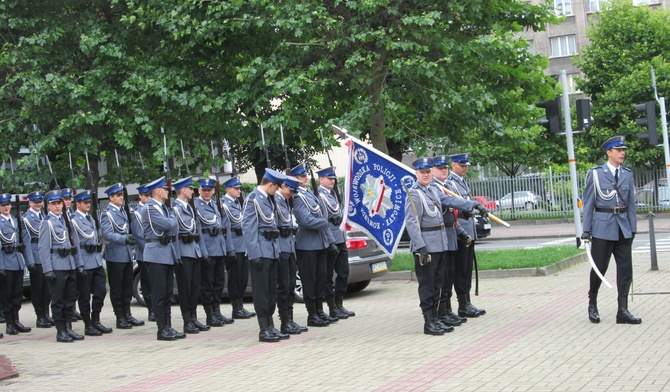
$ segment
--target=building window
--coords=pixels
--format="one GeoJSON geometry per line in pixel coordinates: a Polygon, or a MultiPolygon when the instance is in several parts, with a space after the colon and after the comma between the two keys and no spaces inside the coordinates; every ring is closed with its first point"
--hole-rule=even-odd
{"type": "Polygon", "coordinates": [[[577,54],[576,50],[575,39],[575,35],[569,35],[565,36],[554,37],[550,38],[551,48],[551,57],[556,57],[571,56],[577,54]]]}
{"type": "Polygon", "coordinates": [[[557,16],[571,16],[573,15],[571,3],[571,0],[554,0],[554,5],[555,11],[557,16]]]}
{"type": "Polygon", "coordinates": [[[530,54],[534,55],[535,53],[535,51],[534,40],[528,40],[528,49],[527,49],[530,54]]]}
{"type": "MultiPolygon", "coordinates": [[[[566,74],[567,84],[567,88],[568,94],[570,94],[583,93],[578,89],[576,85],[577,77],[578,79],[578,74],[566,74]]],[[[556,80],[559,84],[561,82],[560,77],[560,75],[552,75],[556,80]]],[[[562,88],[561,91],[563,91],[562,88]]]]}
{"type": "Polygon", "coordinates": [[[608,0],[589,0],[589,1],[587,5],[587,12],[598,12],[607,4],[608,0]]]}
{"type": "Polygon", "coordinates": [[[634,6],[643,5],[660,4],[660,0],[633,0],[633,4],[634,6]]]}

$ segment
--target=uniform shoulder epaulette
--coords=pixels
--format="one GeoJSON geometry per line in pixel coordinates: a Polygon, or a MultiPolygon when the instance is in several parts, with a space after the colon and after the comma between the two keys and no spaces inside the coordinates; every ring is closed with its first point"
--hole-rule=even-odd
{"type": "Polygon", "coordinates": [[[602,171],[602,166],[595,166],[589,169],[590,170],[594,170],[601,169],[602,171]]]}
{"type": "Polygon", "coordinates": [[[621,166],[622,170],[629,171],[627,172],[631,172],[633,171],[629,168],[624,166],[621,166]]]}
{"type": "Polygon", "coordinates": [[[254,200],[256,198],[257,194],[253,192],[251,193],[247,196],[247,200],[254,200]]]}

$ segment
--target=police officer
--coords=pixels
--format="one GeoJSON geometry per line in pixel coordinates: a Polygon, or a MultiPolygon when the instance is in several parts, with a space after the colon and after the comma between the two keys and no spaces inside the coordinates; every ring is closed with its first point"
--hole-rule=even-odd
{"type": "MultiPolygon", "coordinates": [[[[222,215],[216,197],[213,197],[216,180],[211,178],[203,178],[198,181],[200,189],[200,195],[195,201],[199,223],[202,228],[202,239],[204,246],[206,261],[201,263],[201,274],[202,278],[201,289],[201,299],[206,315],[206,324],[210,326],[219,327],[223,326],[227,323],[231,323],[235,320],[225,317],[220,311],[220,306],[222,293],[225,283],[225,271],[227,254],[233,257],[233,243],[230,237],[230,224],[226,217],[222,215]]],[[[231,279],[229,275],[229,288],[231,284],[231,279]]],[[[234,309],[235,304],[231,297],[234,309]]]]}
{"type": "Polygon", "coordinates": [[[137,242],[134,253],[140,275],[140,281],[141,293],[148,311],[148,321],[155,321],[155,318],[152,312],[150,282],[148,276],[149,274],[146,265],[142,260],[145,244],[144,234],[142,228],[141,213],[150,197],[145,184],[142,184],[137,187],[139,202],[132,210],[133,219],[131,219],[131,226],[133,235],[137,242]]]}
{"type": "Polygon", "coordinates": [[[330,226],[330,230],[335,240],[335,245],[339,251],[336,255],[328,257],[327,273],[325,297],[329,307],[329,316],[345,319],[351,316],[355,316],[355,313],[344,308],[343,303],[343,298],[347,291],[347,284],[349,272],[348,252],[346,242],[346,233],[340,228],[343,218],[343,213],[334,188],[336,183],[337,178],[334,167],[328,167],[316,172],[320,182],[318,190],[323,205],[326,209],[330,226]],[[334,275],[336,273],[335,284],[333,285],[334,275]]]}
{"type": "Polygon", "coordinates": [[[178,197],[172,206],[178,225],[178,239],[175,243],[178,256],[183,263],[177,265],[175,271],[179,293],[179,304],[184,324],[184,332],[194,334],[211,329],[197,321],[196,310],[201,289],[201,260],[207,263],[207,249],[202,238],[200,224],[195,212],[189,203],[193,196],[194,189],[192,176],[188,176],[173,183],[173,187],[178,197]],[[200,324],[202,328],[197,327],[195,323],[200,324]]]}
{"type": "MultiPolygon", "coordinates": [[[[585,242],[591,242],[591,255],[596,266],[603,276],[607,270],[611,256],[614,255],[617,268],[618,310],[615,323],[624,324],[641,324],[641,319],[633,316],[628,309],[628,296],[632,280],[632,245],[637,229],[633,174],[629,168],[623,166],[627,148],[624,136],[615,136],[605,141],[602,146],[607,156],[607,162],[591,169],[587,172],[584,191],[584,229],[581,239],[585,242]]],[[[591,269],[588,314],[590,322],[599,323],[600,319],[597,307],[597,295],[602,282],[595,272],[591,269]]]]}
{"type": "Polygon", "coordinates": [[[0,193],[0,243],[2,248],[0,262],[0,309],[4,310],[6,326],[6,333],[10,335],[15,335],[20,332],[23,333],[30,332],[31,328],[24,326],[19,320],[19,312],[21,307],[23,295],[23,272],[25,267],[24,256],[26,249],[25,245],[19,240],[18,225],[18,220],[10,215],[11,207],[11,195],[7,193],[0,193]]]}
{"type": "Polygon", "coordinates": [[[54,326],[54,321],[49,315],[49,308],[51,301],[51,297],[46,280],[44,278],[42,262],[40,256],[38,247],[39,231],[44,215],[42,211],[42,205],[44,196],[44,192],[40,191],[34,191],[28,194],[29,208],[27,212],[22,215],[25,230],[23,231],[24,243],[27,247],[26,254],[26,263],[30,274],[31,290],[31,301],[36,314],[36,328],[49,328],[54,326]]]}
{"type": "MultiPolygon", "coordinates": [[[[471,209],[459,209],[459,223],[463,228],[471,239],[470,245],[465,237],[459,237],[458,244],[458,254],[456,262],[454,285],[459,305],[458,310],[458,316],[472,318],[478,317],[486,313],[485,309],[477,308],[471,303],[470,294],[472,283],[472,278],[473,266],[475,255],[475,244],[477,239],[476,228],[476,220],[471,209]]],[[[446,183],[447,187],[453,192],[459,195],[466,200],[471,200],[471,190],[465,179],[469,165],[469,153],[458,153],[450,156],[452,170],[447,178],[446,183]]],[[[482,216],[487,216],[488,212],[484,206],[477,202],[476,207],[482,216]]]]}
{"type": "Polygon", "coordinates": [[[307,328],[299,325],[293,320],[293,306],[295,302],[295,293],[297,268],[295,252],[295,234],[297,230],[293,223],[294,219],[291,206],[289,202],[294,194],[298,192],[301,181],[295,177],[287,176],[282,185],[275,194],[275,201],[279,234],[279,241],[280,253],[278,269],[277,298],[278,296],[277,305],[281,322],[280,332],[288,334],[299,334],[307,331],[307,328]]]}
{"type": "Polygon", "coordinates": [[[168,190],[164,176],[146,185],[151,197],[142,212],[142,224],[146,244],[144,249],[143,260],[147,265],[151,287],[152,309],[156,319],[157,330],[157,340],[171,341],[187,337],[184,333],[178,332],[171,327],[171,301],[173,290],[174,266],[181,263],[175,244],[178,232],[178,221],[165,204],[169,197],[168,190]]]}
{"type": "Polygon", "coordinates": [[[63,211],[67,213],[70,218],[72,211],[73,213],[72,208],[73,190],[70,188],[62,188],[61,190],[63,194],[63,202],[64,206],[63,211]]]}
{"type": "Polygon", "coordinates": [[[121,329],[129,329],[135,326],[141,326],[145,323],[132,316],[130,308],[132,297],[133,274],[132,253],[132,247],[138,242],[130,232],[130,220],[123,208],[124,202],[123,183],[115,183],[105,191],[109,198],[109,204],[102,212],[100,222],[102,236],[107,242],[103,252],[103,257],[106,261],[109,276],[110,298],[116,317],[116,328],[121,329]]]}
{"type": "Polygon", "coordinates": [[[320,199],[306,188],[308,181],[305,165],[302,163],[291,169],[291,175],[299,179],[301,183],[297,194],[293,197],[295,218],[299,225],[296,237],[296,252],[298,269],[300,273],[304,301],[308,313],[307,326],[326,327],[339,319],[323,312],[323,303],[327,282],[327,264],[329,255],[334,258],[339,253],[332,233],[330,229],[330,223],[327,219],[328,215],[320,199]]]}
{"type": "Polygon", "coordinates": [[[92,193],[89,189],[78,192],[73,198],[77,209],[71,216],[71,222],[73,229],[77,232],[78,244],[86,273],[86,278],[77,280],[78,303],[85,326],[85,336],[100,336],[104,333],[111,333],[112,329],[101,324],[100,315],[107,292],[106,286],[107,278],[105,270],[103,266],[101,253],[102,247],[99,240],[98,231],[94,220],[89,213],[91,209],[92,193]]]}
{"type": "Polygon", "coordinates": [[[228,220],[230,225],[229,237],[232,241],[234,254],[228,253],[226,260],[226,267],[229,274],[228,285],[229,293],[233,309],[233,319],[248,319],[257,315],[256,314],[244,308],[243,301],[248,283],[249,275],[249,260],[246,255],[246,249],[242,227],[241,185],[239,177],[234,176],[224,183],[226,195],[223,198],[222,206],[225,213],[224,220],[228,220]]]}
{"type": "Polygon", "coordinates": [[[291,336],[281,332],[274,327],[273,316],[275,310],[277,298],[278,264],[280,253],[278,229],[273,196],[286,178],[286,175],[271,169],[267,168],[260,184],[246,199],[243,209],[243,228],[245,243],[251,266],[251,273],[254,308],[256,312],[260,330],[259,335],[259,342],[276,342],[282,339],[287,339],[291,336]]]}
{"type": "Polygon", "coordinates": [[[41,223],[38,245],[40,258],[43,263],[44,276],[47,281],[52,298],[51,308],[57,331],[57,341],[67,343],[77,340],[83,340],[84,336],[78,334],[72,330],[71,320],[76,298],[76,278],[85,278],[86,273],[78,246],[79,242],[76,230],[69,230],[66,223],[67,218],[63,210],[62,191],[53,189],[45,194],[44,199],[47,204],[49,212],[41,223]]]}

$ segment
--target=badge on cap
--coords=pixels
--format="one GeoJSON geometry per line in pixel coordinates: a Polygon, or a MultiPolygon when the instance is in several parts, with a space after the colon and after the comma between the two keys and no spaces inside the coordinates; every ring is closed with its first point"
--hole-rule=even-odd
{"type": "Polygon", "coordinates": [[[432,168],[433,164],[432,158],[426,157],[421,157],[423,158],[419,158],[412,162],[412,167],[416,170],[422,170],[432,168]]]}
{"type": "Polygon", "coordinates": [[[607,151],[612,148],[619,148],[626,149],[627,147],[625,144],[625,136],[615,136],[613,137],[608,139],[602,144],[602,148],[606,151],[607,151]]]}

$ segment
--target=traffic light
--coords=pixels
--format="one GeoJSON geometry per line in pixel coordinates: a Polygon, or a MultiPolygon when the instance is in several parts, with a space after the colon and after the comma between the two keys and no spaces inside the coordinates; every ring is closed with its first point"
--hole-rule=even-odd
{"type": "Polygon", "coordinates": [[[658,143],[657,122],[655,101],[649,101],[641,104],[634,105],[635,110],[645,113],[644,117],[636,119],[636,123],[647,128],[647,132],[638,133],[638,138],[642,140],[648,140],[649,145],[656,146],[658,143]]]}
{"type": "Polygon", "coordinates": [[[576,103],[577,121],[578,119],[577,128],[579,130],[589,130],[593,125],[594,120],[591,116],[591,111],[592,105],[589,99],[577,99],[576,103]]]}
{"type": "Polygon", "coordinates": [[[544,108],[546,113],[545,115],[546,117],[541,119],[537,121],[538,124],[545,127],[550,133],[555,134],[563,132],[562,123],[562,112],[559,98],[549,101],[541,102],[536,104],[537,107],[544,108]]]}

